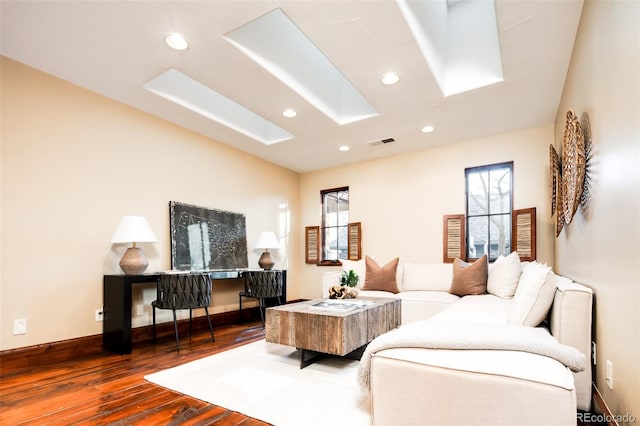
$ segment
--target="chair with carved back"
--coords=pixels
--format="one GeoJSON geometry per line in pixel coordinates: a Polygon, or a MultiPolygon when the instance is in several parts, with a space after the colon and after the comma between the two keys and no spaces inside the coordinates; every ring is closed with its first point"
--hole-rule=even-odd
{"type": "Polygon", "coordinates": [[[211,303],[212,287],[211,277],[205,273],[181,273],[179,274],[163,274],[159,276],[157,287],[157,298],[151,304],[153,308],[153,338],[155,344],[156,336],[156,309],[172,310],[177,350],[180,351],[179,335],[176,314],[176,310],[189,309],[189,334],[191,337],[192,327],[192,310],[198,308],[204,308],[213,342],[215,340],[211,320],[209,314],[208,307],[211,303]]]}
{"type": "Polygon", "coordinates": [[[265,322],[266,299],[277,298],[278,305],[282,304],[283,288],[283,271],[248,271],[244,273],[245,279],[245,290],[239,293],[239,312],[240,318],[242,318],[242,297],[258,298],[259,303],[259,309],[263,326],[265,322]]]}

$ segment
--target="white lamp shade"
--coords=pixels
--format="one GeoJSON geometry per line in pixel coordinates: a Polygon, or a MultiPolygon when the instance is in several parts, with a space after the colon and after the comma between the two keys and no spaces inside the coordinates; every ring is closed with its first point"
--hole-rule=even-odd
{"type": "Polygon", "coordinates": [[[255,248],[260,249],[276,249],[280,247],[277,239],[274,233],[270,231],[260,232],[258,239],[255,244],[255,248]]]}
{"type": "Polygon", "coordinates": [[[111,243],[137,243],[158,242],[146,219],[141,216],[124,216],[121,220],[111,240],[111,243]]]}

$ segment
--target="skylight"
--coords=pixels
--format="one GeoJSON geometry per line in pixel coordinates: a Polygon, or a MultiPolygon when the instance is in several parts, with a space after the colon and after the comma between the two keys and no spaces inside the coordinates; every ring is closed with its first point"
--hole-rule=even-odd
{"type": "Polygon", "coordinates": [[[436,0],[430,1],[396,0],[425,58],[433,73],[444,96],[448,96],[486,86],[503,81],[503,77],[494,0],[436,0]]]}
{"type": "Polygon", "coordinates": [[[225,38],[244,53],[338,124],[343,125],[376,116],[378,112],[348,80],[285,14],[282,10],[278,8],[239,28],[226,34],[225,38]]]}
{"type": "Polygon", "coordinates": [[[267,145],[273,144],[293,138],[293,135],[269,121],[201,83],[174,69],[169,69],[157,77],[149,81],[144,85],[145,89],[232,129],[267,145]]]}

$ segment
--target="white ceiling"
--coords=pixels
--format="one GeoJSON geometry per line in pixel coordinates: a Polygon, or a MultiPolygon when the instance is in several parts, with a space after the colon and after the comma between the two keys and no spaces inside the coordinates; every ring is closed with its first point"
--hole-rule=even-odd
{"type": "Polygon", "coordinates": [[[413,151],[440,145],[554,123],[582,7],[582,0],[497,0],[495,4],[504,82],[448,97],[442,94],[395,0],[364,1],[332,0],[298,1],[24,1],[0,1],[1,32],[0,47],[3,55],[236,148],[300,173],[413,151]],[[380,113],[377,117],[339,126],[226,40],[224,35],[276,8],[280,8],[380,113]],[[171,68],[188,75],[293,134],[295,138],[268,146],[160,97],[144,89],[144,84],[171,68]],[[182,52],[170,50],[162,40],[169,32],[179,32],[189,40],[190,48],[182,52]],[[402,80],[392,87],[380,84],[383,73],[393,70],[400,74],[402,80]],[[280,115],[288,107],[299,113],[293,120],[280,115]],[[392,137],[394,142],[372,146],[369,142],[392,137]],[[434,125],[435,131],[426,135],[419,131],[426,124],[434,125]],[[340,145],[350,145],[350,152],[338,152],[340,145]]]}

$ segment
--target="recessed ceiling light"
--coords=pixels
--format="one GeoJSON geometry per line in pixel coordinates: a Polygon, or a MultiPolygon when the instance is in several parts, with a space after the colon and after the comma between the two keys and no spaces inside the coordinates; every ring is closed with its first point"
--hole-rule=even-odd
{"type": "Polygon", "coordinates": [[[396,84],[399,80],[400,78],[398,74],[394,72],[388,72],[383,76],[381,80],[382,84],[387,85],[391,85],[396,84]]]}
{"type": "Polygon", "coordinates": [[[434,131],[434,127],[430,125],[425,125],[421,130],[422,133],[429,133],[434,131]]]}
{"type": "Polygon", "coordinates": [[[165,38],[165,43],[170,47],[176,50],[184,50],[188,48],[188,43],[186,39],[181,35],[177,33],[170,33],[165,38]]]}
{"type": "Polygon", "coordinates": [[[288,118],[292,118],[296,117],[297,114],[295,110],[291,109],[287,109],[283,111],[282,115],[288,118]]]}
{"type": "Polygon", "coordinates": [[[345,152],[350,150],[350,147],[345,145],[338,147],[339,151],[345,152]]]}

